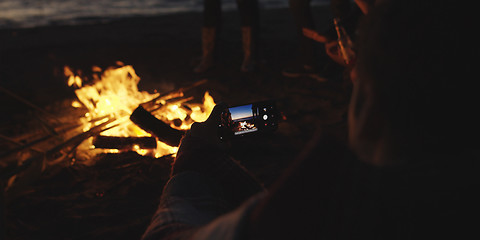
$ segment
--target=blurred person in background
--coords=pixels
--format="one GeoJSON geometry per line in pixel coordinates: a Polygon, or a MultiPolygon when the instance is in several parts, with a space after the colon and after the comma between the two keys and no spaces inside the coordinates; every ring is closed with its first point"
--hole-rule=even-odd
{"type": "MultiPolygon", "coordinates": [[[[296,64],[283,70],[282,75],[293,78],[307,76],[323,82],[341,69],[350,64],[345,62],[345,56],[342,56],[342,52],[338,43],[339,39],[334,21],[340,28],[344,29],[347,36],[354,43],[355,32],[360,18],[371,10],[375,4],[375,0],[356,0],[354,5],[350,0],[332,0],[330,6],[332,14],[335,19],[327,30],[321,33],[316,30],[313,21],[310,8],[310,0],[290,0],[290,7],[294,15],[294,19],[297,25],[297,31],[300,41],[300,56],[296,64]],[[319,42],[322,46],[320,50],[315,47],[319,42]]],[[[348,48],[352,48],[355,46],[345,46],[348,48]]],[[[353,52],[355,49],[346,49],[353,52]]]]}
{"type": "MultiPolygon", "coordinates": [[[[305,29],[310,30],[311,34],[310,35],[316,33],[314,21],[311,8],[311,0],[289,0],[289,6],[295,24],[299,42],[299,53],[297,58],[291,65],[282,70],[282,75],[290,78],[309,77],[317,80],[321,82],[325,81],[323,69],[327,62],[327,57],[323,49],[318,49],[317,43],[326,43],[331,37],[327,35],[318,33],[314,36],[310,36],[304,33],[305,29]]],[[[339,19],[344,19],[350,14],[352,6],[349,0],[331,0],[330,7],[333,16],[339,19]]]]}
{"type": "MultiPolygon", "coordinates": [[[[255,67],[258,56],[259,26],[259,11],[258,0],[236,0],[241,21],[242,48],[243,52],[243,60],[240,68],[242,72],[251,72],[255,70],[255,67]]],[[[202,73],[207,71],[215,65],[215,57],[218,43],[219,35],[221,31],[222,23],[222,13],[221,0],[204,0],[203,19],[203,26],[201,32],[202,56],[199,64],[194,69],[194,73],[202,73]]]]}

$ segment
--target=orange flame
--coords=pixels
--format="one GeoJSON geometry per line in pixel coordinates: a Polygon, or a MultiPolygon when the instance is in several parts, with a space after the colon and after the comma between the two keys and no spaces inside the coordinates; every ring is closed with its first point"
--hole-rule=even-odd
{"type": "MultiPolygon", "coordinates": [[[[153,94],[143,91],[139,91],[137,86],[140,80],[132,66],[128,65],[117,68],[106,69],[100,79],[91,84],[87,85],[83,84],[82,79],[66,66],[63,73],[68,77],[68,86],[78,87],[75,91],[78,101],[73,101],[71,106],[76,108],[85,107],[88,111],[81,120],[84,125],[84,132],[100,123],[90,123],[92,119],[100,118],[106,116],[118,119],[113,123],[119,125],[102,133],[102,135],[127,137],[132,136],[142,137],[151,135],[138,127],[128,119],[131,114],[140,104],[152,100],[160,95],[157,93],[153,94]]],[[[152,113],[156,117],[171,125],[173,128],[185,130],[190,128],[191,124],[195,122],[201,122],[206,120],[216,104],[208,92],[205,92],[203,103],[190,103],[180,101],[176,103],[168,104],[161,102],[161,104],[165,104],[152,113]]],[[[172,154],[176,154],[178,147],[172,147],[157,140],[157,148],[153,150],[140,149],[137,145],[131,149],[142,155],[148,154],[157,157],[172,154]]],[[[94,66],[95,72],[101,72],[100,68],[94,66]]],[[[88,149],[95,148],[91,144],[86,144],[88,149]]],[[[105,117],[99,121],[108,121],[105,117]]]]}

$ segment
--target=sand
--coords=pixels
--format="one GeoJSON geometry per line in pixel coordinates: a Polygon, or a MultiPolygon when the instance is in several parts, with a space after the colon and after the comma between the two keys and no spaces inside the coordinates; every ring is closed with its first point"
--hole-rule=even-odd
{"type": "MultiPolygon", "coordinates": [[[[268,186],[276,179],[306,143],[314,130],[321,126],[334,129],[341,135],[345,133],[345,114],[349,96],[349,86],[342,77],[342,71],[324,83],[308,78],[291,79],[283,77],[280,72],[285,67],[295,62],[297,54],[297,37],[292,17],[287,8],[261,11],[261,63],[256,73],[240,73],[242,56],[239,18],[237,12],[225,12],[219,48],[218,63],[214,69],[204,74],[195,74],[192,70],[201,53],[200,43],[201,13],[185,13],[166,16],[144,17],[117,20],[108,23],[78,26],[53,26],[28,29],[18,29],[0,30],[0,86],[48,111],[54,111],[57,103],[75,97],[72,88],[67,87],[63,69],[65,65],[87,76],[93,66],[104,68],[115,65],[117,61],[132,65],[141,79],[140,90],[164,92],[206,78],[209,82],[196,90],[200,93],[208,90],[217,102],[221,101],[234,105],[269,99],[277,100],[279,109],[288,117],[280,126],[273,139],[265,139],[250,141],[239,141],[232,151],[233,155],[248,167],[268,186]]],[[[130,198],[115,207],[135,206],[143,201],[149,203],[136,214],[121,209],[118,215],[111,209],[108,216],[100,216],[94,213],[97,200],[89,200],[89,212],[79,213],[77,205],[70,206],[60,199],[61,193],[55,192],[56,200],[49,204],[45,195],[26,195],[15,204],[7,204],[9,236],[16,239],[30,239],[34,236],[68,239],[83,237],[108,239],[123,236],[139,237],[154,211],[164,179],[162,177],[157,189],[150,189],[148,184],[135,190],[143,193],[155,191],[156,194],[136,194],[145,197],[140,199],[130,198]],[[64,222],[60,230],[54,226],[42,224],[47,218],[45,210],[50,206],[57,218],[57,224],[64,222]],[[102,228],[102,223],[108,222],[112,227],[114,218],[118,220],[119,227],[102,228]],[[27,211],[22,209],[29,205],[29,201],[36,201],[27,211]],[[43,208],[43,211],[31,212],[32,209],[43,208]],[[61,203],[61,207],[51,205],[55,203],[61,203]],[[65,214],[70,217],[62,221],[65,214]],[[131,219],[139,220],[131,223],[131,219]]],[[[31,108],[2,92],[0,99],[2,108],[0,131],[5,136],[13,135],[25,119],[31,108]]],[[[314,7],[314,12],[317,29],[322,32],[329,27],[331,15],[327,7],[314,7]]],[[[98,204],[101,208],[110,206],[109,201],[116,201],[113,197],[98,204]]],[[[56,176],[49,179],[69,179],[68,172],[59,171],[67,176],[56,176]]],[[[169,173],[163,170],[163,176],[169,173]]]]}

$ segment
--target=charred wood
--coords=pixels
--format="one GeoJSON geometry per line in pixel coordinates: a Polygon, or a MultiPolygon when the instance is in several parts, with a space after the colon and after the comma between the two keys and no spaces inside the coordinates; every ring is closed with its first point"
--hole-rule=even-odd
{"type": "Polygon", "coordinates": [[[155,117],[141,106],[139,106],[132,114],[130,117],[131,121],[144,130],[157,137],[161,141],[171,146],[178,146],[182,137],[185,132],[178,130],[174,129],[167,124],[160,120],[155,117]]]}

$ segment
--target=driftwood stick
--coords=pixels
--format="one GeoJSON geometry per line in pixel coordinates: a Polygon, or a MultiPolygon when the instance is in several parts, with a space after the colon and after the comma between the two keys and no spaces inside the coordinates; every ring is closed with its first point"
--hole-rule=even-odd
{"type": "MultiPolygon", "coordinates": [[[[38,111],[51,119],[58,122],[58,120],[53,115],[41,108],[32,103],[24,98],[23,98],[7,89],[1,86],[0,87],[0,91],[5,93],[6,94],[28,106],[38,111]]],[[[53,135],[58,135],[55,131],[53,127],[39,116],[36,116],[36,117],[49,133],[53,135]]]]}
{"type": "MultiPolygon", "coordinates": [[[[22,151],[26,149],[27,148],[31,148],[32,146],[48,140],[52,138],[54,136],[50,135],[45,135],[47,136],[44,136],[29,142],[25,144],[21,144],[23,145],[18,147],[4,153],[0,154],[0,159],[22,151]]],[[[80,127],[84,124],[74,124],[76,125],[69,126],[63,129],[58,130],[57,132],[61,134],[80,127]]],[[[104,119],[109,116],[98,117],[88,122],[93,122],[98,121],[104,119]]]]}
{"type": "Polygon", "coordinates": [[[204,79],[197,81],[190,85],[183,87],[164,93],[157,97],[151,100],[141,104],[142,106],[143,107],[147,109],[154,105],[156,101],[167,97],[168,96],[172,94],[184,92],[188,90],[199,86],[206,83],[209,80],[205,79],[204,79]]]}
{"type": "Polygon", "coordinates": [[[12,97],[17,100],[34,109],[54,119],[56,118],[52,116],[52,115],[41,108],[37,106],[29,101],[21,97],[5,88],[1,86],[0,87],[0,91],[1,91],[12,97]]]}
{"type": "Polygon", "coordinates": [[[182,98],[185,95],[181,92],[177,92],[166,95],[160,96],[147,102],[146,102],[139,104],[144,108],[149,111],[151,111],[152,108],[156,108],[159,105],[163,105],[161,106],[165,105],[161,103],[161,100],[168,101],[172,99],[182,98]]]}
{"type": "Polygon", "coordinates": [[[131,121],[144,130],[150,133],[155,136],[161,141],[171,146],[178,146],[182,137],[185,132],[178,130],[172,128],[167,124],[153,116],[151,113],[146,110],[140,105],[132,114],[130,117],[131,121]]]}
{"type": "Polygon", "coordinates": [[[52,135],[48,135],[32,141],[16,148],[1,154],[0,155],[0,159],[22,151],[26,149],[27,148],[29,148],[34,145],[47,140],[53,137],[52,135]]]}
{"type": "Polygon", "coordinates": [[[195,98],[193,97],[187,97],[189,98],[181,97],[176,97],[178,98],[173,98],[166,101],[165,100],[165,104],[158,106],[155,108],[147,110],[152,113],[159,110],[164,108],[165,107],[170,104],[175,104],[187,102],[195,98]]]}
{"type": "MultiPolygon", "coordinates": [[[[0,139],[1,139],[5,141],[15,145],[19,147],[24,147],[24,145],[15,140],[8,137],[0,134],[0,139]]],[[[32,147],[29,146],[25,148],[29,148],[29,149],[38,153],[43,153],[43,151],[39,149],[32,147]]]]}
{"type": "Polygon", "coordinates": [[[155,149],[157,146],[155,137],[121,137],[105,136],[99,135],[94,138],[93,142],[94,148],[115,149],[132,149],[137,146],[141,149],[155,149]]]}
{"type": "Polygon", "coordinates": [[[40,116],[35,116],[35,117],[40,123],[42,127],[46,130],[49,135],[56,137],[60,140],[61,140],[61,137],[60,137],[58,132],[54,130],[56,129],[53,127],[45,120],[40,116]]]}
{"type": "Polygon", "coordinates": [[[94,127],[87,131],[79,134],[54,147],[43,154],[32,157],[26,160],[19,166],[9,171],[3,172],[0,176],[0,181],[7,179],[25,170],[34,162],[39,161],[45,158],[47,159],[52,157],[56,153],[64,148],[81,142],[90,137],[101,133],[102,132],[112,128],[118,126],[118,124],[108,127],[105,127],[117,119],[111,119],[106,122],[94,127]]]}
{"type": "Polygon", "coordinates": [[[116,124],[112,126],[106,127],[109,124],[115,121],[117,119],[113,118],[97,126],[93,127],[89,130],[83,133],[81,133],[67,140],[63,143],[53,148],[46,152],[47,156],[53,155],[54,154],[64,148],[71,145],[81,142],[90,137],[93,136],[100,134],[102,132],[112,128],[118,126],[118,124],[116,124]]]}

